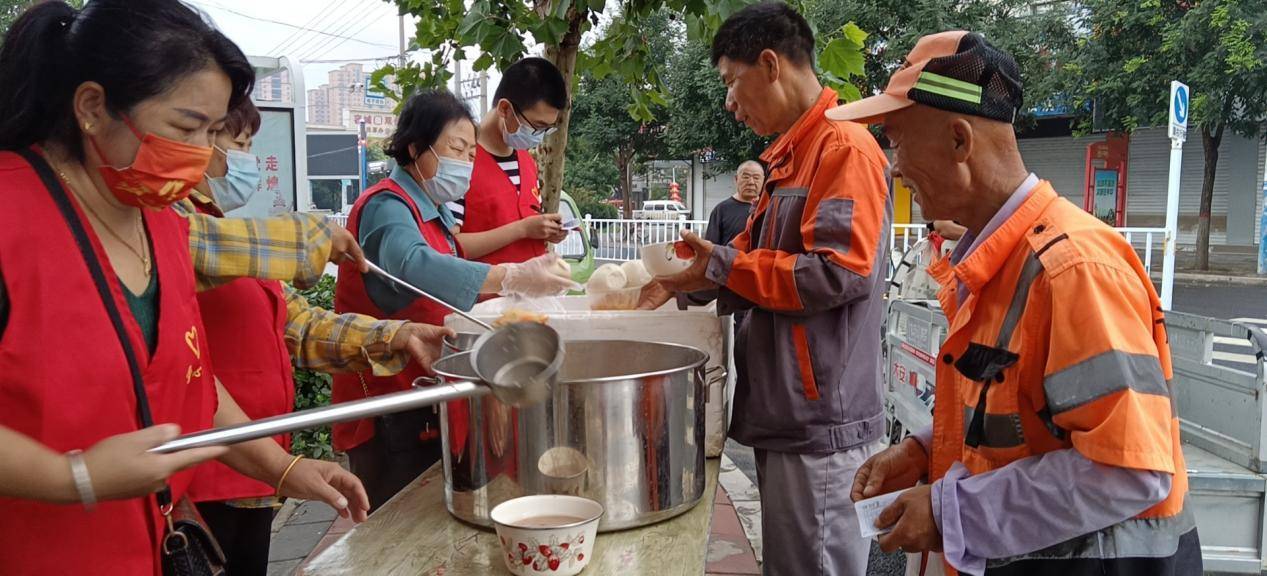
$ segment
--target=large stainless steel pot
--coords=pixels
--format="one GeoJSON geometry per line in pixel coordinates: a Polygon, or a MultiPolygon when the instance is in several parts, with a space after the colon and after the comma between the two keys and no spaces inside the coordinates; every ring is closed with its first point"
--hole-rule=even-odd
{"type": "MultiPolygon", "coordinates": [[[[630,341],[567,341],[564,367],[548,401],[516,410],[488,396],[446,403],[441,409],[447,508],[458,518],[477,525],[490,526],[489,511],[505,500],[528,494],[569,493],[597,500],[607,508],[599,530],[606,531],[642,526],[664,520],[689,510],[701,498],[705,487],[704,440],[706,353],[686,346],[630,341]]],[[[465,352],[440,359],[433,368],[445,384],[477,379],[465,352]]]]}

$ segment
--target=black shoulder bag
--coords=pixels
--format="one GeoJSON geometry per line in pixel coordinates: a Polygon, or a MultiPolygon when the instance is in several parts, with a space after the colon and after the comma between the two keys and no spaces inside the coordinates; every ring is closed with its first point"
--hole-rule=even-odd
{"type": "MultiPolygon", "coordinates": [[[[222,550],[202,521],[194,505],[186,498],[173,505],[170,487],[166,486],[156,495],[160,510],[166,520],[167,530],[162,540],[162,573],[166,576],[222,576],[224,572],[225,558],[222,550]]],[[[48,164],[40,155],[29,149],[17,152],[34,168],[54,201],[71,232],[87,266],[127,359],[137,403],[138,420],[142,429],[153,425],[152,417],[137,355],[125,330],[122,317],[111,294],[103,268],[94,251],[85,228],[77,216],[66,192],[48,164]]]]}

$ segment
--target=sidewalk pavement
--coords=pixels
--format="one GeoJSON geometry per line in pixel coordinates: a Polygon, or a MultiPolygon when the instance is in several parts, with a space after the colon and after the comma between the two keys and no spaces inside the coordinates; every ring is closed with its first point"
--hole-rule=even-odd
{"type": "MultiPolygon", "coordinates": [[[[707,576],[760,576],[760,506],[756,486],[723,455],[719,488],[715,499],[708,546],[707,576]]],[[[353,527],[351,521],[338,517],[334,510],[320,502],[301,502],[292,500],[283,507],[274,522],[268,576],[290,576],[309,559],[314,557],[353,527]]]]}
{"type": "MultiPolygon", "coordinates": [[[[1245,274],[1236,274],[1219,271],[1200,272],[1192,271],[1175,271],[1175,283],[1196,284],[1225,284],[1247,286],[1262,286],[1267,287],[1267,276],[1260,276],[1245,274]]],[[[1155,266],[1152,275],[1154,281],[1160,282],[1162,276],[1155,266]]]]}

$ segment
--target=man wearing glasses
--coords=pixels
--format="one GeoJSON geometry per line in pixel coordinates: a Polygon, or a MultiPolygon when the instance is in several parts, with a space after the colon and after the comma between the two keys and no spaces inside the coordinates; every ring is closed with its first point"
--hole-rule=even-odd
{"type": "Polygon", "coordinates": [[[568,236],[557,213],[542,214],[537,167],[529,151],[555,130],[561,110],[567,105],[567,90],[565,82],[557,68],[545,59],[533,57],[520,60],[505,70],[494,94],[494,107],[481,119],[477,136],[478,144],[469,192],[462,200],[448,204],[457,221],[456,237],[462,246],[466,258],[491,264],[518,263],[546,253],[546,242],[559,243],[568,236]]]}

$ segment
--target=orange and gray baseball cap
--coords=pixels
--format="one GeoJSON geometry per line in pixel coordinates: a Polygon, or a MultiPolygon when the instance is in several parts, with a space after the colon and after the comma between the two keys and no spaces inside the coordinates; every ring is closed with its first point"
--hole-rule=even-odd
{"type": "Polygon", "coordinates": [[[1019,67],[1011,56],[988,43],[981,35],[962,31],[949,31],[922,37],[908,55],[902,67],[893,74],[883,93],[828,110],[825,115],[831,120],[879,123],[888,114],[915,104],[1012,123],[1022,104],[1023,98],[1019,67]]]}

